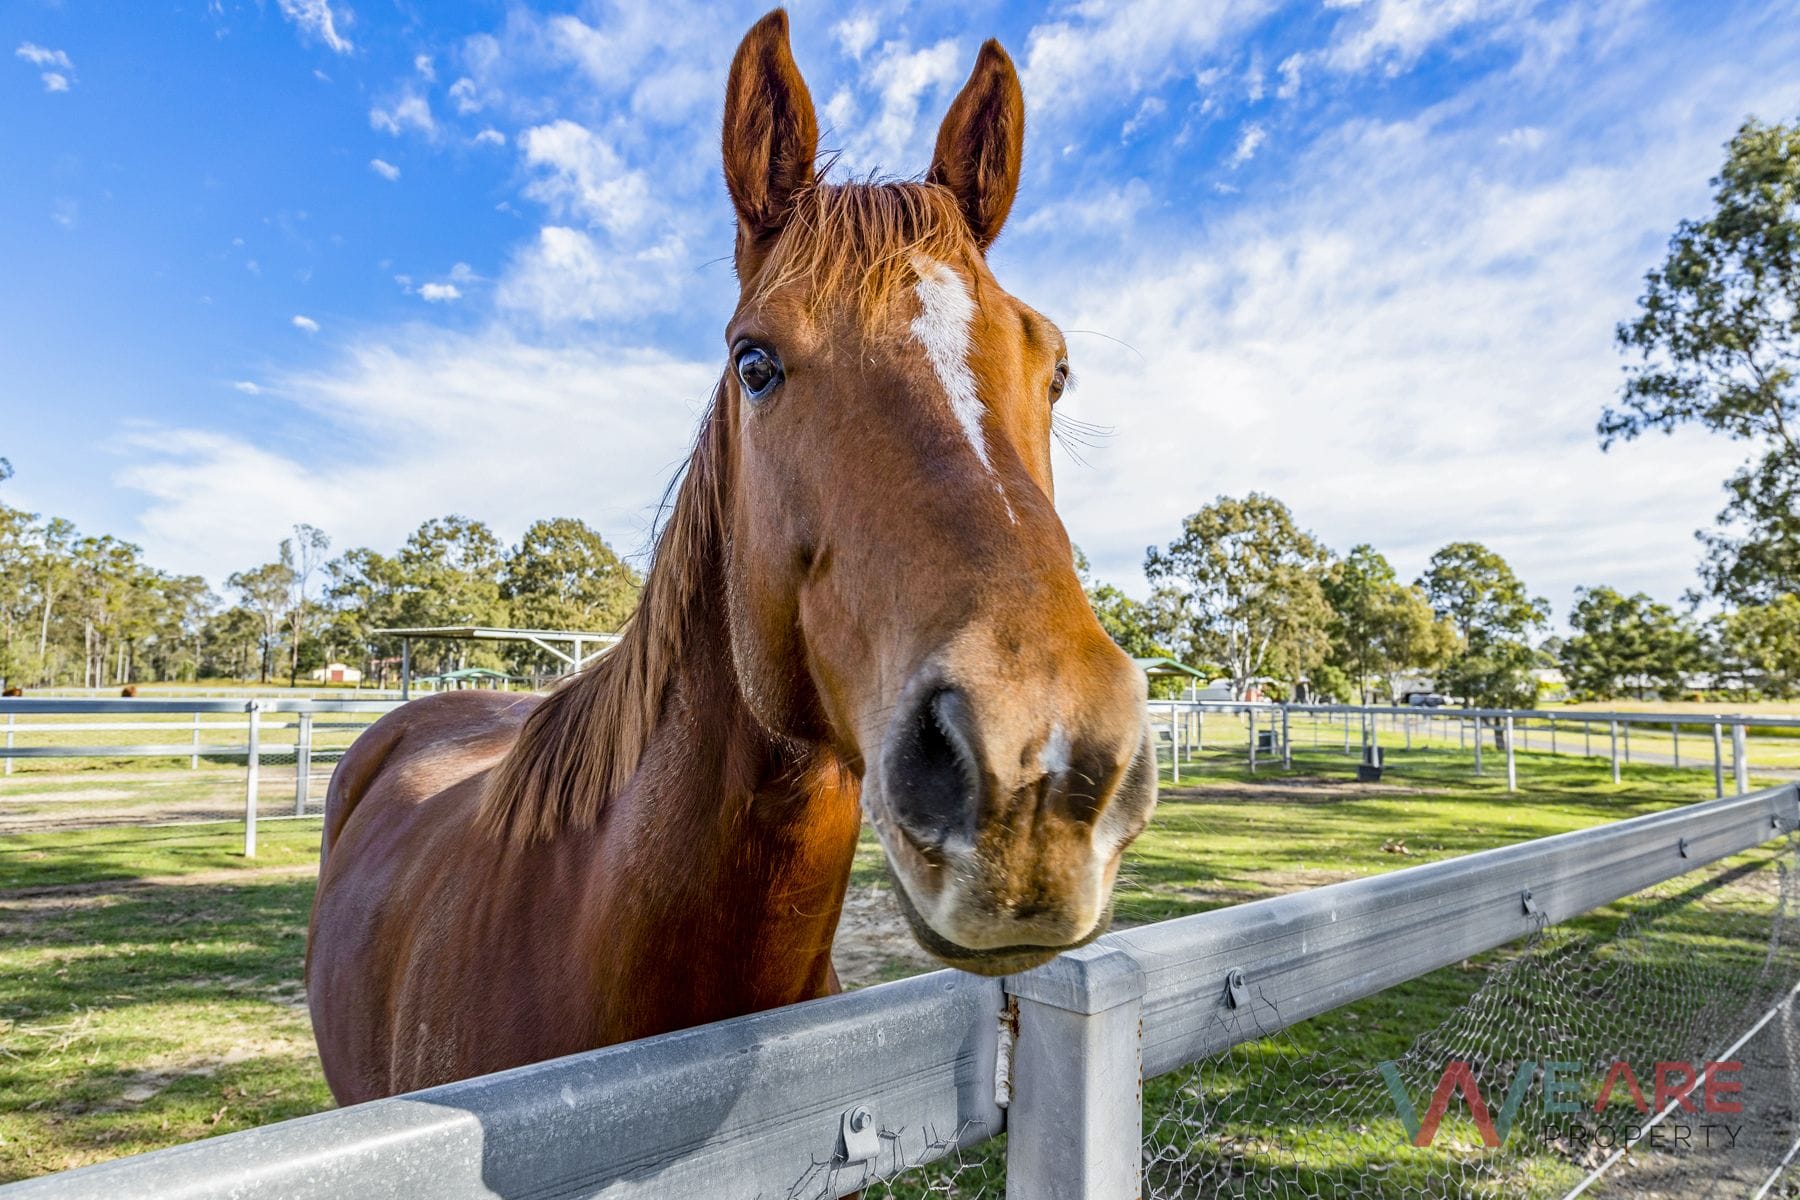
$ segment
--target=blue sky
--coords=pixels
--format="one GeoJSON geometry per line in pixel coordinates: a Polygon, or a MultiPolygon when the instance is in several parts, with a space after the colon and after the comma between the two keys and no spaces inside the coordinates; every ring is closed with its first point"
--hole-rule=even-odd
{"type": "MultiPolygon", "coordinates": [[[[1599,452],[1592,424],[1620,378],[1611,336],[1678,218],[1702,212],[1724,142],[1744,116],[1800,116],[1800,20],[1791,3],[1478,0],[1197,0],[1002,6],[977,3],[792,5],[795,48],[842,171],[915,174],[982,38],[1000,36],[1023,70],[1029,118],[1025,185],[992,261],[1002,282],[1068,328],[1080,384],[1066,411],[1111,430],[1075,460],[1058,454],[1059,508],[1101,574],[1140,594],[1142,549],[1215,494],[1271,490],[1337,550],[1369,540],[1411,575],[1446,540],[1487,540],[1563,612],[1576,585],[1606,583],[1672,598],[1693,582],[1694,529],[1709,524],[1738,448],[1688,433],[1599,452]]],[[[10,167],[0,195],[0,450],[17,468],[6,499],[139,541],[156,564],[213,578],[269,557],[288,525],[308,520],[348,545],[394,546],[422,518],[457,510],[511,538],[538,515],[586,517],[625,551],[643,550],[654,505],[723,361],[731,231],[715,139],[729,53],[761,9],[671,1],[564,6],[315,0],[109,4],[15,0],[0,12],[0,154],[10,167]]]]}

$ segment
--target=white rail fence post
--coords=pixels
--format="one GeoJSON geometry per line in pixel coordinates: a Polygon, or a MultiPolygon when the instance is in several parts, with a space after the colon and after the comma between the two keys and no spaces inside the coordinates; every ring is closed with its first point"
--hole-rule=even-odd
{"type": "Polygon", "coordinates": [[[1115,949],[1093,945],[1065,954],[1046,967],[1007,979],[1007,991],[1017,999],[1017,1031],[1007,1128],[1006,1196],[1011,1200],[1139,1200],[1142,1193],[1142,1003],[1147,981],[1134,958],[1115,949]]]}
{"type": "Polygon", "coordinates": [[[257,798],[260,762],[260,728],[259,724],[260,706],[259,701],[251,700],[246,703],[246,711],[248,719],[244,851],[245,857],[254,857],[256,853],[257,835],[257,798]]]}
{"type": "Polygon", "coordinates": [[[1724,798],[1725,792],[1723,765],[1722,732],[1721,722],[1715,720],[1712,724],[1712,738],[1714,759],[1715,793],[1717,798],[1724,798]]]}
{"type": "Polygon", "coordinates": [[[1749,766],[1746,743],[1746,729],[1742,720],[1733,724],[1732,733],[1734,782],[1737,794],[1746,794],[1749,790],[1749,766]]]}
{"type": "Polygon", "coordinates": [[[1292,767],[1292,759],[1290,733],[1291,729],[1290,712],[1288,705],[1283,705],[1281,712],[1282,761],[1284,769],[1292,767]]]}
{"type": "Polygon", "coordinates": [[[1517,791],[1517,775],[1515,757],[1515,739],[1514,720],[1512,716],[1507,715],[1504,722],[1504,734],[1506,742],[1506,764],[1507,790],[1512,793],[1517,791]]]}
{"type": "Polygon", "coordinates": [[[201,739],[202,714],[197,710],[193,716],[192,745],[193,749],[190,758],[190,770],[197,770],[199,766],[201,739]]]}
{"type": "Polygon", "coordinates": [[[1618,785],[1621,781],[1619,750],[1619,722],[1615,720],[1609,722],[1610,738],[1610,751],[1612,782],[1618,785]]]}
{"type": "Polygon", "coordinates": [[[1484,723],[1482,718],[1478,717],[1473,718],[1474,772],[1477,777],[1483,776],[1483,745],[1484,723]]]}
{"type": "MultiPolygon", "coordinates": [[[[6,721],[5,746],[10,751],[14,744],[14,731],[15,715],[8,712],[6,721]]],[[[10,755],[5,759],[4,770],[5,775],[11,775],[14,769],[13,760],[10,755]]]]}
{"type": "Polygon", "coordinates": [[[310,763],[312,748],[312,733],[313,715],[309,712],[299,713],[296,752],[295,817],[304,816],[310,787],[310,763]]]}

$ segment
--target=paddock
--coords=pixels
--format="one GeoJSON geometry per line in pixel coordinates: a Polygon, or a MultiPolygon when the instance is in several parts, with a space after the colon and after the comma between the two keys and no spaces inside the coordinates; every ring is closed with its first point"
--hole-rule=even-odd
{"type": "MultiPolygon", "coordinates": [[[[19,834],[0,883],[7,924],[24,942],[3,976],[24,980],[8,1005],[35,1004],[8,1028],[11,1053],[78,1064],[59,1089],[13,1064],[28,1109],[1,1116],[11,1158],[12,1194],[332,1195],[353,1186],[372,1195],[735,1195],[1182,1196],[1284,1190],[1289,1194],[1457,1194],[1568,1195],[1612,1150],[1557,1148],[1529,1108],[1505,1149],[1489,1152],[1458,1101],[1432,1148],[1411,1148],[1379,1069],[1391,1062],[1422,1113],[1445,1057],[1469,1056],[1492,1103],[1520,1061],[1537,1062],[1587,1029],[1579,1055],[1706,1062],[1774,1012],[1737,1051],[1749,1100],[1787,1094],[1788,990],[1799,980],[1780,871],[1800,809],[1791,783],[1713,801],[1711,772],[1635,759],[1615,786],[1608,760],[1515,745],[1514,793],[1493,759],[1475,776],[1469,747],[1381,726],[1399,745],[1380,784],[1353,783],[1355,759],[1324,734],[1250,765],[1245,714],[1204,716],[1217,743],[1164,742],[1164,805],[1120,881],[1120,932],[1043,970],[998,982],[928,969],[884,904],[878,851],[868,838],[858,855],[839,955],[853,989],[845,995],[390,1101],[333,1111],[312,1066],[296,971],[318,821],[266,818],[256,859],[243,858],[239,822],[19,834]],[[143,1000],[188,1036],[209,1021],[219,1034],[204,1062],[125,1034],[143,1000]],[[157,943],[135,931],[173,926],[200,944],[147,968],[157,943]],[[204,1136],[204,1141],[54,1174],[55,1168],[204,1136]],[[174,1022],[162,989],[185,994],[198,1008],[174,1022]],[[48,1108],[69,1141],[25,1124],[48,1108]],[[863,1108],[877,1140],[848,1138],[863,1108]],[[162,979],[142,1001],[130,970],[162,979]]],[[[1762,1140],[1735,1155],[1674,1153],[1659,1141],[1604,1169],[1585,1194],[1632,1195],[1655,1173],[1659,1195],[1703,1195],[1725,1170],[1752,1195],[1791,1148],[1762,1140]]],[[[292,802],[293,776],[269,770],[276,785],[277,811],[292,802]]]]}

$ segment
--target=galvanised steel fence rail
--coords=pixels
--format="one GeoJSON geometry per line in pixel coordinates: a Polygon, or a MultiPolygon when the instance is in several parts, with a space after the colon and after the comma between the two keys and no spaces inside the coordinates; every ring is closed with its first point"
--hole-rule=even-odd
{"type": "MultiPolygon", "coordinates": [[[[1631,730],[1669,739],[1667,752],[1653,751],[1660,765],[1713,769],[1716,796],[1728,794],[1727,771],[1735,792],[1749,791],[1751,764],[1748,735],[1751,729],[1781,731],[1800,747],[1800,717],[1733,713],[1658,713],[1602,711],[1295,704],[1255,702],[1159,700],[1150,704],[1177,783],[1183,766],[1210,747],[1243,750],[1252,769],[1277,762],[1291,767],[1295,749],[1307,747],[1296,727],[1303,717],[1317,749],[1322,726],[1342,735],[1341,751],[1380,765],[1382,754],[1414,747],[1414,741],[1454,736],[1459,747],[1471,752],[1475,774],[1484,773],[1484,739],[1502,759],[1509,790],[1517,790],[1517,750],[1532,750],[1610,758],[1613,782],[1620,783],[1623,767],[1632,761],[1631,730]],[[1682,758],[1682,730],[1701,737],[1710,752],[1682,758]],[[1221,736],[1216,719],[1209,737],[1207,716],[1240,718],[1221,736]],[[1400,746],[1380,740],[1384,721],[1391,741],[1402,739],[1400,746]],[[1593,753],[1597,733],[1602,753],[1593,753]],[[1535,747],[1529,741],[1534,731],[1540,739],[1535,747]]],[[[1800,775],[1800,753],[1794,766],[1771,765],[1767,769],[1800,775]]]]}
{"type": "Polygon", "coordinates": [[[244,819],[246,856],[255,856],[261,771],[267,758],[292,756],[295,764],[295,814],[304,814],[310,783],[316,718],[336,714],[382,714],[400,705],[398,700],[252,697],[248,699],[141,698],[79,699],[3,698],[0,707],[0,770],[11,776],[15,760],[78,758],[186,758],[194,768],[204,756],[245,759],[244,819]],[[94,732],[126,733],[184,740],[83,744],[66,741],[68,735],[94,732]],[[116,716],[192,716],[192,723],[104,720],[76,723],[47,721],[43,718],[74,716],[116,716]],[[202,739],[219,731],[242,732],[245,740],[223,744],[202,739]],[[293,729],[293,742],[269,742],[264,735],[272,729],[293,729]],[[242,720],[204,721],[206,716],[240,716],[242,720]],[[293,722],[265,718],[293,716],[293,722]]]}
{"type": "Polygon", "coordinates": [[[322,1200],[332,1197],[733,1198],[842,1196],[1005,1133],[1006,1195],[1014,1200],[1136,1200],[1141,1194],[1144,1080],[1477,954],[1788,834],[1800,827],[1800,786],[1783,786],[1115,933],[1032,972],[997,981],[947,971],[3,1187],[4,1200],[101,1200],[145,1196],[200,1200],[322,1200]]]}

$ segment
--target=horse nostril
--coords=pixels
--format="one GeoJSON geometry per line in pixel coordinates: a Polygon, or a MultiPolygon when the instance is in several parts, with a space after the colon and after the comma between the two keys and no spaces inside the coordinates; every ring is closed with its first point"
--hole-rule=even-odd
{"type": "Polygon", "coordinates": [[[957,689],[947,688],[931,692],[891,733],[884,763],[884,780],[894,814],[905,833],[923,848],[940,849],[954,838],[969,838],[979,807],[981,775],[971,743],[972,713],[965,697],[957,689]]]}

